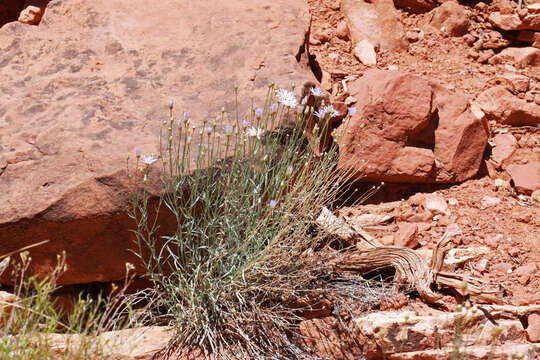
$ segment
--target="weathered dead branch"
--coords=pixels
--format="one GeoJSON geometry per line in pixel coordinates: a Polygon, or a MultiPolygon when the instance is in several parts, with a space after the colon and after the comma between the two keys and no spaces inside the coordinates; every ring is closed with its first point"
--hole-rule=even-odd
{"type": "Polygon", "coordinates": [[[333,265],[337,272],[353,272],[363,274],[390,267],[395,269],[395,276],[394,281],[398,284],[408,283],[417,291],[422,299],[429,303],[438,303],[442,296],[432,290],[432,286],[453,288],[463,295],[475,296],[480,300],[498,303],[501,301],[495,295],[499,290],[495,287],[488,284],[479,279],[464,276],[454,273],[441,271],[446,253],[456,245],[452,238],[459,233],[456,229],[450,226],[434,248],[432,259],[429,265],[423,257],[413,250],[405,247],[397,246],[384,246],[376,239],[364,231],[361,227],[346,219],[338,218],[327,209],[323,208],[317,222],[321,229],[332,235],[348,242],[356,248],[342,257],[335,259],[333,265]]]}

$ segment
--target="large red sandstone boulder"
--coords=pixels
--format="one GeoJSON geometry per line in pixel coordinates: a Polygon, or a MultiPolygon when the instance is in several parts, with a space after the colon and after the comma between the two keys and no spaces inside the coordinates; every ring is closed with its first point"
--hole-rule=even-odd
{"type": "Polygon", "coordinates": [[[362,181],[382,181],[400,183],[453,183],[460,182],[475,176],[479,168],[488,137],[487,121],[480,115],[476,115],[469,109],[469,100],[466,96],[452,93],[441,86],[414,75],[393,71],[369,70],[359,79],[349,84],[349,93],[358,100],[356,113],[339,127],[336,132],[340,152],[339,167],[353,171],[356,178],[362,181]]]}
{"type": "MultiPolygon", "coordinates": [[[[158,136],[161,122],[168,118],[167,101],[174,98],[177,117],[184,109],[190,112],[193,125],[201,127],[203,113],[208,113],[212,122],[222,106],[232,112],[234,101],[234,85],[238,84],[245,109],[253,99],[263,100],[271,80],[282,86],[313,80],[312,75],[296,58],[303,46],[309,23],[309,12],[304,0],[278,0],[270,3],[241,0],[159,1],[55,0],[50,2],[39,27],[14,22],[6,24],[0,31],[0,255],[47,238],[50,243],[30,250],[33,260],[29,273],[45,273],[55,266],[57,252],[67,251],[67,271],[59,283],[68,284],[123,279],[126,270],[125,262],[136,262],[129,250],[133,245],[130,231],[134,226],[125,211],[130,202],[129,184],[125,174],[126,154],[133,154],[138,146],[146,153],[158,154],[158,136]]],[[[0,281],[9,282],[9,270],[0,281]]],[[[155,174],[160,169],[159,162],[154,164],[155,174]]],[[[225,125],[218,122],[218,132],[225,125]]]]}

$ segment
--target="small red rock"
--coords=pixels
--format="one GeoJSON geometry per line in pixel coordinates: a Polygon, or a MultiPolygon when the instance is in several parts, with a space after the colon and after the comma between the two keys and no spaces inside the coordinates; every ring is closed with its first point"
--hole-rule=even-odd
{"type": "Polygon", "coordinates": [[[418,229],[417,225],[413,223],[398,223],[399,231],[395,235],[394,240],[394,244],[398,246],[402,246],[407,247],[413,249],[417,247],[418,245],[417,233],[418,229]]]}
{"type": "Polygon", "coordinates": [[[532,162],[524,164],[511,164],[506,167],[506,171],[511,177],[514,183],[515,188],[519,193],[529,195],[534,191],[540,189],[540,162],[532,162]]]}
{"type": "Polygon", "coordinates": [[[403,26],[399,19],[399,16],[392,0],[378,0],[377,2],[352,0],[341,0],[341,13],[346,17],[350,33],[350,38],[355,46],[364,40],[385,51],[406,48],[407,44],[403,41],[404,33],[403,26]]]}
{"type": "Polygon", "coordinates": [[[411,43],[417,42],[417,41],[421,40],[421,32],[413,31],[407,31],[405,35],[406,39],[411,43]]]}
{"type": "Polygon", "coordinates": [[[429,211],[433,214],[437,214],[446,215],[450,213],[447,203],[445,198],[439,195],[432,194],[428,196],[427,195],[424,203],[424,205],[423,203],[425,209],[429,211]]]}
{"type": "Polygon", "coordinates": [[[474,266],[476,270],[480,271],[478,272],[483,272],[487,269],[488,259],[482,259],[474,266]]]}
{"type": "Polygon", "coordinates": [[[465,8],[456,2],[448,1],[433,10],[433,16],[430,24],[438,29],[442,32],[451,36],[458,37],[466,34],[469,24],[469,19],[466,13],[465,8]]]}
{"type": "Polygon", "coordinates": [[[494,146],[492,152],[491,159],[494,160],[500,167],[504,161],[508,159],[516,150],[518,146],[517,141],[512,134],[508,133],[496,135],[493,139],[494,146]]]}
{"type": "Polygon", "coordinates": [[[311,34],[312,38],[323,43],[327,42],[331,39],[332,35],[331,30],[326,28],[316,28],[312,30],[311,34]]]}
{"type": "Polygon", "coordinates": [[[475,103],[485,114],[488,120],[493,120],[499,123],[510,125],[527,125],[534,126],[540,122],[540,108],[537,104],[528,103],[514,95],[503,85],[499,85],[482,92],[477,98],[475,103]]]}
{"type": "Polygon", "coordinates": [[[463,36],[463,40],[470,46],[472,46],[477,39],[476,37],[469,33],[463,36]]]}
{"type": "Polygon", "coordinates": [[[427,222],[431,220],[433,216],[431,212],[427,211],[422,211],[420,212],[412,214],[405,218],[410,222],[422,223],[427,222]]]}
{"type": "Polygon", "coordinates": [[[495,52],[491,49],[487,49],[489,50],[484,51],[478,56],[477,61],[480,63],[487,63],[495,54],[495,52]]]}
{"type": "Polygon", "coordinates": [[[27,4],[21,13],[18,19],[19,22],[31,25],[38,25],[40,22],[45,12],[45,6],[36,6],[27,4]]]}
{"type": "Polygon", "coordinates": [[[508,274],[508,272],[512,270],[512,264],[503,262],[502,263],[498,263],[492,266],[491,269],[492,271],[501,273],[508,274]]]}
{"type": "Polygon", "coordinates": [[[381,237],[379,240],[382,244],[386,246],[390,246],[394,245],[394,236],[392,235],[388,235],[381,237]]]}
{"type": "Polygon", "coordinates": [[[500,64],[505,64],[512,63],[518,67],[523,68],[529,66],[536,67],[540,65],[540,49],[533,47],[524,47],[522,48],[510,47],[505,49],[498,54],[490,58],[489,63],[493,65],[500,64]]]}
{"type": "Polygon", "coordinates": [[[489,30],[485,32],[483,38],[482,45],[481,45],[483,49],[501,49],[507,47],[511,45],[511,41],[505,38],[500,32],[493,30],[489,30]]]}
{"type": "Polygon", "coordinates": [[[467,56],[470,58],[475,60],[479,58],[480,56],[481,55],[477,51],[473,49],[469,49],[467,56]]]}
{"type": "Polygon", "coordinates": [[[536,190],[532,192],[531,197],[532,200],[538,203],[540,203],[540,189],[538,190],[536,190]]]}
{"type": "Polygon", "coordinates": [[[525,285],[529,280],[533,274],[537,272],[537,267],[535,263],[528,263],[517,268],[514,272],[515,275],[518,276],[519,282],[523,285],[525,285]]]}
{"type": "Polygon", "coordinates": [[[487,196],[483,196],[481,204],[483,205],[481,206],[485,208],[489,207],[494,206],[500,203],[501,201],[499,198],[495,197],[487,196]]]}
{"type": "MultiPolygon", "coordinates": [[[[494,11],[499,11],[503,14],[512,14],[514,11],[515,4],[510,0],[494,0],[492,3],[492,7],[494,11]]],[[[487,6],[481,8],[476,6],[475,7],[480,9],[485,10],[487,6]]]]}
{"type": "Polygon", "coordinates": [[[519,16],[521,20],[522,19],[528,15],[528,9],[526,8],[521,8],[517,10],[518,16],[519,16]]]}
{"type": "Polygon", "coordinates": [[[349,39],[350,33],[349,28],[346,22],[346,21],[343,20],[337,25],[336,30],[336,34],[340,39],[347,40],[349,39]]]}
{"type": "Polygon", "coordinates": [[[423,232],[427,231],[431,228],[431,224],[427,222],[420,222],[416,224],[418,229],[418,232],[423,232]]]}
{"type": "Polygon", "coordinates": [[[527,336],[529,341],[534,342],[540,342],[540,314],[535,313],[528,315],[528,319],[527,336]]]}
{"type": "Polygon", "coordinates": [[[531,85],[531,79],[527,76],[523,75],[513,72],[506,72],[498,76],[494,80],[494,85],[503,85],[510,91],[514,93],[519,93],[526,92],[530,89],[531,85]]]}
{"type": "Polygon", "coordinates": [[[507,250],[509,255],[513,257],[515,257],[519,255],[521,253],[521,249],[515,246],[512,246],[507,250]]]}

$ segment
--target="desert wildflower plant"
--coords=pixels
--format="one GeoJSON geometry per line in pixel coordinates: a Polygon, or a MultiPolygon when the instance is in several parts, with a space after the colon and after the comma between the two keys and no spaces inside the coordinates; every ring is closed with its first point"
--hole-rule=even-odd
{"type": "Polygon", "coordinates": [[[98,335],[111,330],[118,330],[142,324],[143,311],[135,314],[132,306],[139,297],[126,294],[126,289],[132,279],[132,275],[127,275],[124,284],[119,286],[113,295],[100,294],[96,296],[86,296],[81,293],[74,297],[69,308],[62,307],[55,294],[60,288],[58,280],[65,270],[65,253],[58,255],[56,265],[50,274],[27,276],[27,271],[32,259],[27,251],[17,251],[9,255],[0,255],[0,273],[6,271],[8,262],[13,263],[12,278],[14,282],[9,300],[0,300],[0,358],[18,360],[67,359],[103,359],[112,357],[98,335]]]}
{"type": "MultiPolygon", "coordinates": [[[[136,154],[136,170],[130,174],[135,188],[131,215],[136,221],[137,253],[148,271],[147,276],[153,281],[155,296],[160,300],[154,319],[174,326],[178,333],[164,354],[199,350],[216,358],[258,358],[268,356],[279,358],[301,358],[307,354],[293,340],[300,313],[311,306],[299,299],[319,298],[328,275],[327,266],[311,254],[321,246],[323,236],[314,231],[315,221],[323,206],[331,206],[343,188],[346,176],[336,170],[337,155],[336,146],[332,146],[323,156],[316,156],[312,150],[320,140],[316,135],[307,140],[304,125],[314,116],[318,116],[321,133],[336,112],[329,104],[316,115],[305,99],[299,103],[293,91],[277,88],[270,83],[263,107],[253,104],[245,117],[238,112],[238,95],[236,91],[236,108],[229,113],[224,109],[218,114],[219,124],[204,116],[201,126],[195,128],[186,112],[178,119],[175,115],[173,102],[169,103],[169,118],[162,122],[161,138],[162,192],[155,210],[145,184],[151,163],[140,153],[136,154]],[[174,232],[162,235],[157,225],[159,216],[172,217],[177,225],[174,232]]],[[[321,96],[322,92],[314,87],[310,96],[321,96]]]]}

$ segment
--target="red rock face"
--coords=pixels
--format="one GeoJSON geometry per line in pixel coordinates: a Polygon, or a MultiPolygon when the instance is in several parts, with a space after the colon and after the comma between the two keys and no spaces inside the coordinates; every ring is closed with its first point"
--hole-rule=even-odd
{"type": "Polygon", "coordinates": [[[4,25],[9,22],[17,21],[20,12],[23,8],[24,0],[2,0],[0,3],[0,28],[4,25]]]}
{"type": "Polygon", "coordinates": [[[488,139],[488,131],[485,119],[476,117],[469,109],[467,96],[453,94],[441,86],[413,75],[390,71],[370,70],[349,86],[351,95],[358,99],[356,114],[338,128],[337,134],[340,153],[339,166],[354,172],[357,179],[364,181],[376,181],[420,183],[444,183],[461,182],[476,175],[488,139]]]}
{"type": "MultiPolygon", "coordinates": [[[[167,102],[175,99],[175,116],[180,117],[184,110],[189,111],[193,126],[202,127],[202,115],[208,113],[212,122],[223,105],[231,113],[234,109],[234,85],[238,84],[242,110],[250,106],[251,97],[261,104],[272,80],[281,87],[289,87],[293,81],[299,90],[305,82],[314,80],[313,75],[296,59],[309,27],[309,13],[304,0],[278,0],[270,4],[240,0],[221,2],[209,0],[190,2],[162,1],[57,0],[49,3],[38,28],[15,21],[2,27],[0,37],[0,255],[47,238],[49,243],[29,251],[34,258],[29,273],[45,273],[55,266],[57,253],[66,250],[68,270],[61,280],[61,285],[122,279],[125,274],[125,262],[135,262],[128,249],[133,248],[132,235],[133,224],[125,214],[130,202],[128,182],[126,178],[126,156],[140,147],[144,154],[159,154],[159,128],[168,115],[167,102]]],[[[1,281],[8,282],[9,270],[1,281]]],[[[154,164],[155,176],[161,166],[154,164]]],[[[229,123],[217,123],[221,129],[229,123]]],[[[157,196],[159,186],[151,190],[157,196]]],[[[198,141],[195,135],[192,146],[198,141]]]]}

